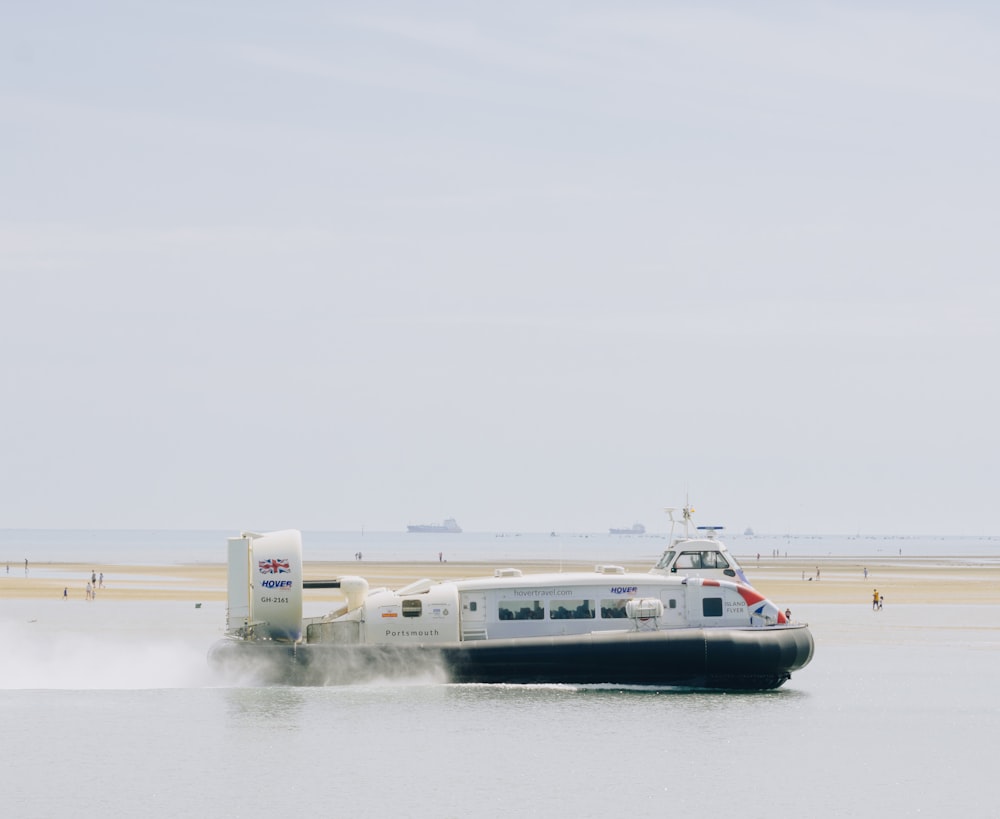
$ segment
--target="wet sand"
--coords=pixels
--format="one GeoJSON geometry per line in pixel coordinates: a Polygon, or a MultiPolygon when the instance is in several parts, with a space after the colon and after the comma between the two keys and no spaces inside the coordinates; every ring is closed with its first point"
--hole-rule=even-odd
{"type": "MultiPolygon", "coordinates": [[[[814,558],[804,559],[739,557],[752,584],[780,606],[817,603],[856,603],[870,606],[874,587],[885,596],[886,604],[1000,604],[1000,562],[987,558],[814,558]]],[[[31,565],[26,578],[22,567],[0,576],[0,598],[59,599],[66,588],[69,600],[86,602],[85,588],[93,570],[104,575],[104,588],[97,589],[97,602],[163,600],[207,602],[226,600],[226,569],[224,564],[170,565],[104,565],[39,562],[31,565]]],[[[420,578],[447,579],[491,575],[497,566],[490,562],[361,562],[314,562],[305,564],[305,579],[330,579],[345,575],[363,575],[372,586],[398,588],[420,578]]],[[[526,574],[549,571],[593,571],[594,562],[578,563],[556,560],[535,560],[516,563],[526,574]]],[[[308,601],[341,600],[338,590],[306,590],[308,601]]],[[[645,572],[650,567],[648,562],[623,563],[627,570],[645,572]]]]}

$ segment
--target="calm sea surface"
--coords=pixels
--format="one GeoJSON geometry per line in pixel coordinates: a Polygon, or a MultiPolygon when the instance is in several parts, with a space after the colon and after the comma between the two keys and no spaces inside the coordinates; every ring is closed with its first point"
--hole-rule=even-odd
{"type": "MultiPolygon", "coordinates": [[[[876,614],[866,605],[797,605],[796,617],[810,621],[817,644],[814,661],[777,692],[741,694],[539,686],[447,685],[433,679],[332,688],[234,687],[211,677],[204,654],[223,629],[224,604],[45,601],[5,599],[0,575],[0,634],[7,648],[0,662],[0,787],[4,817],[352,816],[356,817],[665,816],[815,817],[996,816],[994,744],[1000,732],[1000,606],[890,606],[876,614]]],[[[33,560],[222,562],[225,533],[76,533],[7,533],[0,540],[0,558],[33,560]]],[[[500,538],[462,535],[455,540],[422,536],[324,536],[305,534],[306,559],[348,560],[359,547],[376,559],[401,559],[394,549],[446,549],[458,559],[517,557],[523,547],[537,557],[560,557],[558,551],[533,552],[558,539],[577,557],[611,560],[658,554],[664,541],[637,537],[618,554],[590,554],[621,542],[608,538],[500,538]]],[[[989,539],[955,539],[958,545],[935,553],[995,557],[1000,543],[989,539]]],[[[877,554],[876,547],[920,555],[924,541],[904,538],[841,554],[877,554]]],[[[789,555],[837,554],[839,540],[811,540],[807,551],[788,539],[789,555]]],[[[759,538],[749,547],[731,543],[738,554],[762,551],[759,538]]]]}
{"type": "MultiPolygon", "coordinates": [[[[420,534],[304,531],[303,538],[304,561],[351,561],[359,550],[366,560],[436,561],[439,555],[455,561],[555,559],[578,560],[655,560],[667,546],[667,533],[645,535],[504,533],[420,534]]],[[[225,538],[238,536],[240,531],[36,530],[0,529],[0,573],[8,561],[14,573],[26,558],[31,562],[77,562],[151,564],[174,563],[225,563],[225,538]]],[[[791,557],[817,556],[1000,557],[1000,536],[879,536],[767,535],[752,537],[722,532],[721,536],[736,556],[777,553],[791,557]]]]}

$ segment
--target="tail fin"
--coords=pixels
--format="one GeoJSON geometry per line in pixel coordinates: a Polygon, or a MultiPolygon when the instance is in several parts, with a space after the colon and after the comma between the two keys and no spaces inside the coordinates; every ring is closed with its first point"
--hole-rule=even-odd
{"type": "Polygon", "coordinates": [[[302,636],[302,599],[303,579],[301,533],[297,530],[283,530],[264,534],[244,532],[240,537],[228,539],[228,597],[227,632],[247,635],[251,633],[258,638],[297,642],[302,636]]]}

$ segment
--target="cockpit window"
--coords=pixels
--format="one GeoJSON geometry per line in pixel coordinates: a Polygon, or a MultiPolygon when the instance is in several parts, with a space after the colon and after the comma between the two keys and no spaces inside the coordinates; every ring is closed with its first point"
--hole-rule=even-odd
{"type": "Polygon", "coordinates": [[[670,564],[675,554],[674,550],[667,550],[656,565],[655,569],[666,569],[670,564]]]}
{"type": "Polygon", "coordinates": [[[702,552],[682,552],[678,558],[676,565],[678,569],[702,569],[702,552]]]}
{"type": "Polygon", "coordinates": [[[721,553],[711,550],[696,552],[682,552],[678,558],[676,566],[680,569],[724,569],[729,568],[729,564],[721,553]]]}
{"type": "Polygon", "coordinates": [[[702,554],[702,561],[703,567],[708,568],[725,569],[729,567],[729,564],[720,552],[712,551],[704,551],[702,554]]]}

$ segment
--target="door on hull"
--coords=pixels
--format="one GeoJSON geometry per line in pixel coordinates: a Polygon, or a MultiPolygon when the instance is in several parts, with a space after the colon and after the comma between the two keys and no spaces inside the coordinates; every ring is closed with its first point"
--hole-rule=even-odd
{"type": "Polygon", "coordinates": [[[661,598],[663,605],[663,614],[661,620],[661,627],[665,628],[682,627],[686,625],[686,616],[685,612],[683,588],[674,590],[666,590],[661,592],[661,598]]]}
{"type": "Polygon", "coordinates": [[[486,616],[486,596],[484,592],[462,592],[461,597],[461,640],[478,640],[487,639],[486,616]]]}

